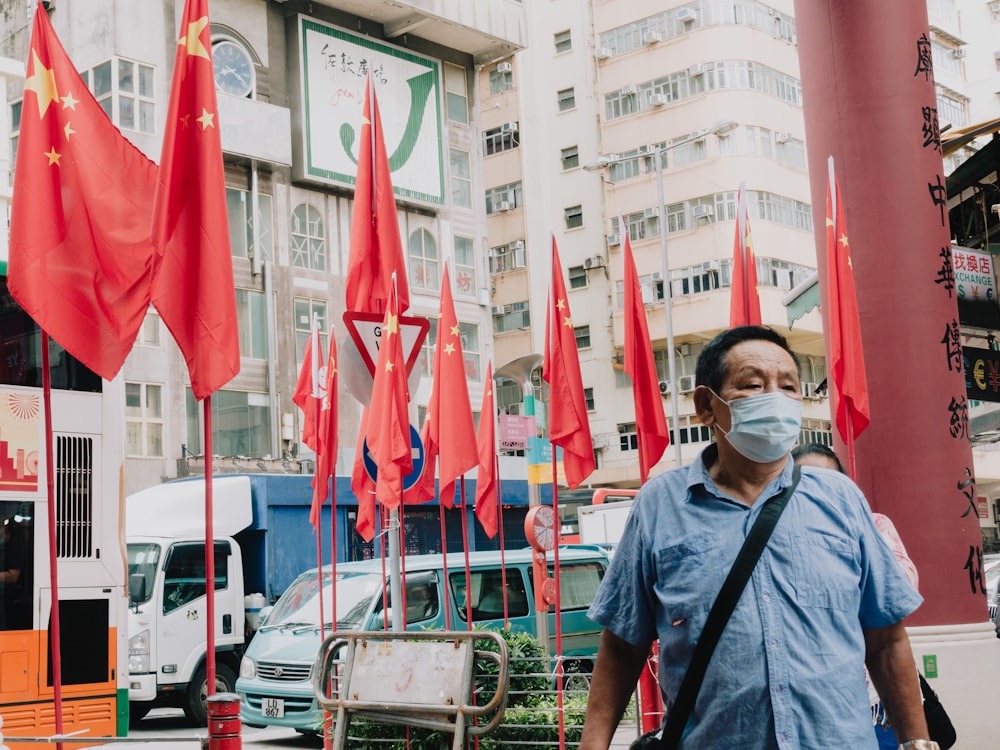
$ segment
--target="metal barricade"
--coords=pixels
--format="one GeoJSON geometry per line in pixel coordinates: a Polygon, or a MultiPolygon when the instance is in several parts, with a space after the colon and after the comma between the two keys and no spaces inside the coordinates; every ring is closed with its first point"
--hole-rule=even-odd
{"type": "Polygon", "coordinates": [[[321,644],[313,672],[313,688],[317,701],[325,710],[335,714],[336,724],[332,750],[343,750],[351,715],[386,723],[424,727],[454,733],[453,750],[461,750],[466,734],[476,736],[485,734],[497,727],[503,718],[509,682],[509,661],[506,643],[499,634],[488,631],[421,631],[417,632],[335,632],[321,644]],[[479,664],[495,662],[497,686],[492,698],[480,705],[472,703],[476,677],[482,674],[479,664]],[[475,641],[489,639],[497,645],[498,652],[475,650],[475,641]],[[481,718],[487,720],[481,725],[472,721],[481,718]]]}

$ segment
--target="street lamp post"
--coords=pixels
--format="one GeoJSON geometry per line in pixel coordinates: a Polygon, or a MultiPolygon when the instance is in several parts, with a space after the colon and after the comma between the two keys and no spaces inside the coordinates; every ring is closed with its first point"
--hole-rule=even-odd
{"type": "MultiPolygon", "coordinates": [[[[674,143],[658,147],[653,153],[657,190],[659,230],[664,297],[668,375],[671,386],[671,404],[673,427],[672,443],[674,447],[675,465],[679,468],[682,464],[681,444],[679,438],[679,409],[676,370],[676,357],[672,316],[672,305],[667,240],[667,220],[664,191],[663,170],[663,157],[666,152],[702,138],[708,133],[720,136],[738,127],[736,122],[728,120],[716,123],[707,130],[674,143]]],[[[584,166],[586,171],[603,171],[612,165],[624,161],[620,156],[600,156],[597,160],[584,166]]]]}

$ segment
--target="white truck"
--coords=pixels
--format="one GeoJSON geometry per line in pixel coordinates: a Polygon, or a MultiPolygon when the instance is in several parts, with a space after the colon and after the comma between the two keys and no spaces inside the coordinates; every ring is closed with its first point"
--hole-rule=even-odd
{"type": "MultiPolygon", "coordinates": [[[[172,481],[136,493],[127,497],[125,520],[129,581],[129,613],[128,620],[130,721],[136,722],[157,705],[180,706],[191,721],[203,727],[207,724],[206,621],[204,479],[172,481]]],[[[256,626],[255,617],[265,602],[273,602],[300,572],[316,565],[315,542],[308,519],[312,493],[309,476],[254,474],[213,478],[213,530],[214,534],[216,690],[233,692],[245,644],[256,626]]]]}
{"type": "MultiPolygon", "coordinates": [[[[581,544],[616,545],[620,539],[633,502],[633,497],[629,499],[577,507],[577,513],[579,521],[579,538],[581,544]]],[[[619,490],[618,495],[630,492],[619,490]]]]}

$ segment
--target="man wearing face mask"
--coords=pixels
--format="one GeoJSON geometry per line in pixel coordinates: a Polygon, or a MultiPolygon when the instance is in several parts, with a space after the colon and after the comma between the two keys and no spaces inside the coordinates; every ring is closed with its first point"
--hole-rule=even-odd
{"type": "MultiPolygon", "coordinates": [[[[717,644],[680,743],[679,748],[771,750],[838,748],[876,750],[863,666],[867,665],[904,750],[938,747],[928,738],[910,644],[902,622],[922,601],[881,539],[863,495],[848,478],[830,471],[802,474],[717,644]]],[[[696,368],[695,407],[701,422],[714,430],[716,441],[693,463],[652,478],[641,490],[589,616],[604,627],[592,682],[580,750],[606,750],[634,689],[652,641],[659,640],[659,686],[669,714],[709,611],[750,529],[763,508],[794,481],[790,452],[800,432],[802,401],[798,362],[782,336],[766,328],[748,326],[724,331],[704,347],[696,368]]]]}

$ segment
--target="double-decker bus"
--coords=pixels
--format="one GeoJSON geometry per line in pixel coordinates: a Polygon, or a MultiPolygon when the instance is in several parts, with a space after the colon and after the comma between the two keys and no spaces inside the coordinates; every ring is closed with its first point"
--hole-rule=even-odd
{"type": "Polygon", "coordinates": [[[50,634],[52,596],[46,462],[54,461],[55,542],[58,576],[63,732],[83,732],[95,737],[124,734],[128,727],[125,562],[120,521],[122,513],[124,443],[124,401],[121,380],[103,381],[50,340],[53,456],[45,454],[40,329],[8,294],[5,275],[0,277],[0,582],[0,713],[4,743],[17,750],[27,750],[31,745],[16,742],[16,736],[41,737],[55,734],[52,644],[50,634]]]}

